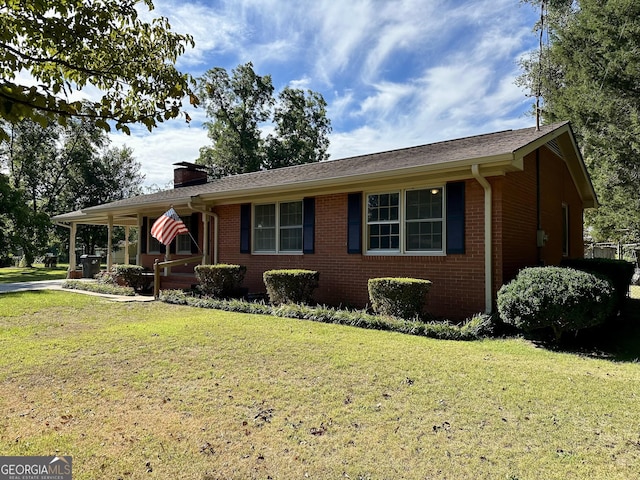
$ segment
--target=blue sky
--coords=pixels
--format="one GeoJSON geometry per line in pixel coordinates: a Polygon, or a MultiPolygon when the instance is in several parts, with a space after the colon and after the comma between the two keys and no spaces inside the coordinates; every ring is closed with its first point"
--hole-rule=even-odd
{"type": "MultiPolygon", "coordinates": [[[[513,82],[519,73],[517,62],[522,55],[536,47],[537,40],[531,29],[538,16],[532,7],[517,0],[450,1],[426,0],[300,0],[210,0],[195,2],[154,0],[155,10],[143,16],[167,16],[174,31],[193,34],[196,45],[179,59],[178,68],[197,77],[212,67],[223,67],[229,70],[250,60],[259,75],[271,74],[276,92],[287,85],[321,92],[328,104],[328,113],[333,129],[329,151],[331,159],[417,145],[494,131],[531,126],[536,122],[528,113],[533,101],[513,82]]],[[[173,162],[196,160],[200,147],[210,143],[202,124],[206,119],[203,109],[186,108],[193,120],[189,126],[181,119],[170,120],[149,134],[144,128],[134,127],[131,136],[112,133],[113,146],[128,145],[141,165],[146,185],[166,186],[172,179],[173,162]]]]}

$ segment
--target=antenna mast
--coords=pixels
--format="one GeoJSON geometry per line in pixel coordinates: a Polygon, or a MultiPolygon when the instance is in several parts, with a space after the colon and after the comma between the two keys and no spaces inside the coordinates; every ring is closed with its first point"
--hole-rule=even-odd
{"type": "Polygon", "coordinates": [[[540,22],[539,45],[538,74],[538,78],[535,95],[536,97],[535,111],[536,121],[536,131],[540,130],[541,115],[540,100],[542,93],[542,72],[543,42],[543,38],[545,25],[544,21],[545,17],[546,1],[542,0],[540,4],[540,22]]]}

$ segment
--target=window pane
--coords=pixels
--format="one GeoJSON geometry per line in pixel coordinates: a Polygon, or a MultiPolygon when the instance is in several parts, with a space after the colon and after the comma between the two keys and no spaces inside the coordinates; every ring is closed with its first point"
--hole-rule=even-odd
{"type": "Polygon", "coordinates": [[[254,247],[256,251],[275,251],[275,228],[263,228],[255,230],[255,247],[254,247]]]}
{"type": "Polygon", "coordinates": [[[302,251],[302,228],[284,228],[280,230],[280,251],[302,251]]]}
{"type": "Polygon", "coordinates": [[[399,218],[399,193],[393,193],[391,194],[383,194],[369,195],[367,205],[367,217],[369,222],[388,221],[397,221],[399,218]]]}
{"type": "Polygon", "coordinates": [[[442,250],[442,221],[431,221],[417,222],[413,221],[406,224],[406,251],[413,251],[442,250]]]}
{"type": "Polygon", "coordinates": [[[433,219],[442,218],[442,212],[443,192],[441,188],[435,188],[431,189],[406,191],[406,220],[433,219]]]}
{"type": "Polygon", "coordinates": [[[254,247],[255,251],[275,251],[276,247],[275,237],[276,239],[276,231],[275,227],[276,223],[276,215],[275,204],[270,204],[266,205],[256,205],[254,211],[254,247]]]}
{"type": "Polygon", "coordinates": [[[256,229],[266,227],[275,227],[275,204],[271,204],[267,205],[257,205],[255,208],[255,225],[256,229]]]}
{"type": "Polygon", "coordinates": [[[301,201],[297,202],[280,203],[280,227],[293,226],[301,226],[303,217],[302,210],[302,202],[301,201]]]}
{"type": "Polygon", "coordinates": [[[390,249],[397,250],[399,247],[399,224],[387,224],[369,225],[368,232],[369,245],[368,246],[369,250],[384,249],[390,249]]]}

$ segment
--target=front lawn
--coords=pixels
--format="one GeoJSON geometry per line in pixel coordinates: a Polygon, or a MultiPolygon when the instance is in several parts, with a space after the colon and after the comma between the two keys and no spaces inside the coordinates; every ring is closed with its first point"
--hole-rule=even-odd
{"type": "Polygon", "coordinates": [[[49,268],[42,266],[35,266],[30,268],[24,267],[6,267],[0,268],[0,283],[11,283],[32,281],[65,279],[67,274],[68,265],[58,265],[57,267],[49,268]]]}
{"type": "Polygon", "coordinates": [[[0,441],[3,455],[73,455],[74,479],[117,478],[128,479],[169,478],[192,479],[298,478],[577,479],[625,479],[637,477],[640,460],[640,414],[637,407],[640,366],[636,361],[614,361],[546,350],[522,339],[455,342],[261,315],[249,315],[171,305],[159,302],[122,304],[95,297],[63,292],[41,291],[0,296],[0,441]]]}

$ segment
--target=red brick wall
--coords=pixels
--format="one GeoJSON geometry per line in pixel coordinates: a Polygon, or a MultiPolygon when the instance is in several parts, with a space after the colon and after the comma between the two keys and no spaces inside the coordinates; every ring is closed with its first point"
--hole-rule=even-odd
{"type": "MultiPolygon", "coordinates": [[[[219,216],[218,263],[237,263],[248,267],[244,284],[252,292],[265,292],[262,276],[264,271],[279,268],[302,268],[320,271],[320,286],[315,294],[316,301],[324,304],[363,307],[368,303],[367,279],[384,276],[404,276],[430,279],[433,283],[428,298],[428,310],[433,316],[460,319],[485,310],[484,267],[484,189],[474,178],[465,182],[465,254],[441,256],[373,256],[347,253],[347,193],[316,196],[315,211],[315,253],[303,255],[262,255],[240,254],[240,204],[218,206],[213,209],[219,216]]],[[[499,287],[513,278],[522,267],[538,265],[540,259],[546,264],[558,264],[562,257],[562,202],[569,204],[571,241],[570,257],[582,256],[582,204],[566,165],[548,149],[542,148],[540,153],[541,199],[542,227],[550,238],[542,249],[537,248],[536,163],[535,151],[524,159],[524,171],[488,178],[492,188],[492,261],[493,267],[492,290],[494,299],[499,287]]],[[[143,264],[151,268],[155,255],[143,255],[143,264]]],[[[174,267],[173,272],[194,271],[193,264],[185,267],[174,267]]],[[[214,236],[212,220],[210,237],[212,245],[214,236]]],[[[202,227],[197,240],[202,244],[202,227]]],[[[213,262],[213,246],[209,252],[213,262]]]]}
{"type": "Polygon", "coordinates": [[[545,246],[541,250],[541,259],[545,265],[558,265],[562,259],[562,233],[563,229],[562,214],[562,203],[569,205],[570,223],[569,231],[570,237],[569,254],[570,258],[579,258],[584,256],[583,237],[583,209],[579,194],[574,184],[571,176],[564,162],[560,161],[550,150],[541,149],[541,192],[542,228],[547,234],[549,238],[545,246]]]}
{"type": "Polygon", "coordinates": [[[262,278],[263,271],[276,268],[302,268],[320,271],[320,286],[314,296],[318,302],[331,305],[365,306],[368,302],[367,279],[384,276],[404,276],[428,279],[434,283],[428,297],[428,311],[435,316],[456,319],[464,318],[484,310],[484,260],[483,239],[484,233],[483,190],[475,180],[468,180],[466,184],[465,198],[466,204],[466,253],[462,255],[434,256],[372,256],[347,253],[347,194],[323,195],[316,197],[315,253],[303,255],[255,255],[239,253],[240,231],[240,205],[219,206],[214,209],[220,219],[219,246],[219,262],[247,265],[247,273],[244,284],[252,292],[261,292],[265,290],[262,278]]]}
{"type": "Polygon", "coordinates": [[[526,266],[535,266],[538,262],[537,238],[536,171],[535,151],[524,159],[524,171],[512,172],[499,179],[501,187],[496,196],[502,209],[500,217],[502,226],[501,235],[498,239],[502,255],[502,267],[496,269],[501,276],[498,287],[514,278],[520,269],[526,266]]]}
{"type": "Polygon", "coordinates": [[[502,252],[503,263],[501,267],[502,283],[509,282],[523,267],[541,265],[558,265],[562,259],[562,203],[569,205],[570,223],[570,257],[583,257],[583,205],[566,164],[549,149],[540,148],[540,193],[541,227],[548,236],[548,240],[543,248],[537,248],[537,231],[536,152],[529,154],[524,160],[524,171],[510,173],[495,182],[502,186],[494,189],[502,212],[502,233],[496,240],[502,252]]]}

